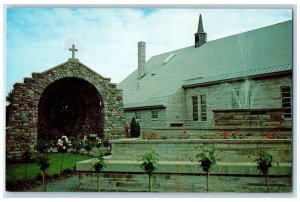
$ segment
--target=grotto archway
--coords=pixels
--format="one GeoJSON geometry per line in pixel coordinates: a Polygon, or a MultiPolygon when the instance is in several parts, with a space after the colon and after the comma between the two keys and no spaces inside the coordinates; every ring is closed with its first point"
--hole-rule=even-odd
{"type": "Polygon", "coordinates": [[[72,77],[67,77],[58,80],[50,84],[43,92],[38,105],[38,126],[37,135],[38,141],[40,140],[55,141],[63,135],[73,138],[78,138],[82,139],[84,135],[95,134],[100,137],[103,133],[104,118],[103,113],[103,104],[102,97],[94,86],[86,80],[72,77]]]}

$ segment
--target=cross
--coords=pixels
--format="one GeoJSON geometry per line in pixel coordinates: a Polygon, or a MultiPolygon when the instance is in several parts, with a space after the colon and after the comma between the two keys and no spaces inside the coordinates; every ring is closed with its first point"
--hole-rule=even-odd
{"type": "Polygon", "coordinates": [[[75,59],[75,52],[79,50],[77,49],[75,49],[75,45],[73,43],[72,48],[69,48],[69,51],[72,51],[72,59],[75,59]]]}

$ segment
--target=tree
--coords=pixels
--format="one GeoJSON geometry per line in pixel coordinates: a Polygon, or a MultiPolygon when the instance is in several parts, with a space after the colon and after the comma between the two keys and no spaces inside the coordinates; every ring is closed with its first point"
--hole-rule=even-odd
{"type": "Polygon", "coordinates": [[[74,165],[74,170],[76,170],[77,157],[77,153],[78,154],[80,153],[80,149],[83,147],[83,143],[82,140],[78,139],[75,139],[75,142],[74,140],[72,145],[75,156],[74,165]]]}
{"type": "Polygon", "coordinates": [[[50,165],[49,160],[46,156],[42,155],[38,158],[38,165],[40,166],[40,170],[42,171],[43,182],[43,186],[42,191],[46,192],[45,174],[45,173],[48,167],[49,169],[50,165]]]}
{"type": "Polygon", "coordinates": [[[25,174],[24,179],[26,182],[27,178],[27,173],[28,163],[32,162],[34,159],[33,153],[33,149],[30,147],[28,147],[25,151],[21,153],[20,157],[23,163],[24,161],[25,163],[25,172],[24,176],[25,174]]]}
{"type": "Polygon", "coordinates": [[[268,176],[269,170],[272,166],[273,156],[266,152],[261,152],[258,154],[257,161],[257,167],[260,171],[266,178],[267,186],[267,191],[270,192],[269,181],[268,176]]]}
{"type": "Polygon", "coordinates": [[[197,160],[205,173],[206,173],[206,184],[207,192],[209,192],[209,173],[213,171],[215,165],[217,160],[215,156],[216,147],[214,146],[208,149],[207,149],[203,147],[202,148],[200,153],[196,155],[197,160]]]}
{"type": "Polygon", "coordinates": [[[106,149],[102,147],[98,148],[94,148],[92,151],[92,155],[94,156],[94,159],[92,159],[93,164],[94,164],[93,166],[97,174],[97,189],[98,193],[100,191],[99,178],[99,173],[104,170],[104,169],[106,166],[106,160],[104,158],[106,151],[106,149]]]}
{"type": "Polygon", "coordinates": [[[71,142],[68,138],[67,136],[62,136],[62,138],[60,139],[58,139],[57,148],[58,152],[62,153],[61,164],[61,175],[63,171],[63,163],[64,157],[64,153],[68,152],[68,148],[72,147],[72,143],[71,142]]]}
{"type": "Polygon", "coordinates": [[[152,178],[151,178],[153,174],[157,169],[157,166],[159,159],[158,155],[154,152],[150,152],[141,156],[141,161],[143,161],[141,165],[141,168],[148,174],[149,184],[149,192],[152,192],[152,178]]]}
{"type": "Polygon", "coordinates": [[[133,117],[131,122],[130,125],[130,133],[131,137],[136,138],[140,136],[140,127],[138,122],[137,124],[135,117],[133,117]]]}
{"type": "Polygon", "coordinates": [[[140,132],[141,130],[139,122],[137,122],[137,137],[141,136],[140,135],[140,132]]]}

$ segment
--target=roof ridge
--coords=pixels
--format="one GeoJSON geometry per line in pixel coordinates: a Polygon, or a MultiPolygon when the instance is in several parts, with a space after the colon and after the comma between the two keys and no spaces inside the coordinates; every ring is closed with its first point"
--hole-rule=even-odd
{"type": "MultiPolygon", "coordinates": [[[[257,28],[250,30],[246,31],[231,35],[227,36],[226,36],[219,38],[209,41],[205,42],[207,43],[214,42],[219,40],[223,40],[227,38],[236,36],[247,33],[255,31],[262,29],[268,28],[269,27],[274,26],[285,23],[291,21],[291,22],[294,20],[288,20],[286,21],[285,21],[269,25],[262,27],[257,28]]],[[[190,45],[192,46],[188,46],[181,48],[171,51],[169,51],[155,55],[151,56],[151,58],[149,60],[154,57],[159,56],[170,53],[178,51],[183,49],[190,48],[194,48],[194,45],[190,45]]]]}

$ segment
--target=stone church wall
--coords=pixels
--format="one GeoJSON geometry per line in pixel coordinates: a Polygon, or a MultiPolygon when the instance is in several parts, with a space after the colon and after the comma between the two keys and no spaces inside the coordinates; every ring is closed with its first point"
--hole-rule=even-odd
{"type": "Polygon", "coordinates": [[[117,139],[125,135],[123,126],[125,122],[125,117],[123,107],[122,91],[117,89],[115,84],[110,83],[110,79],[102,77],[78,61],[69,61],[42,73],[32,73],[32,78],[25,78],[23,83],[16,83],[14,86],[8,125],[6,129],[6,137],[7,157],[9,158],[20,152],[25,150],[30,145],[37,146],[38,116],[38,107],[41,96],[46,88],[55,81],[65,78],[77,78],[85,80],[94,86],[97,90],[103,101],[103,111],[104,121],[103,126],[105,135],[109,135],[113,139],[117,139]]]}
{"type": "Polygon", "coordinates": [[[172,124],[183,124],[185,123],[186,117],[185,110],[186,112],[185,105],[185,92],[183,88],[180,88],[177,92],[168,99],[167,106],[167,122],[169,127],[172,124]]]}
{"type": "MultiPolygon", "coordinates": [[[[213,110],[218,109],[232,109],[232,103],[233,97],[232,92],[228,89],[224,87],[224,84],[217,84],[215,85],[208,85],[194,88],[186,89],[186,124],[196,126],[209,126],[213,125],[213,110]],[[205,94],[206,95],[207,103],[207,121],[204,122],[199,120],[200,121],[193,121],[192,116],[192,96],[197,96],[205,94]]],[[[255,97],[252,107],[253,109],[266,108],[282,108],[281,93],[281,86],[292,86],[292,78],[289,74],[289,76],[271,77],[266,77],[263,79],[259,79],[255,80],[255,83],[259,83],[259,88],[258,92],[255,97]]],[[[230,82],[233,87],[237,89],[241,88],[242,81],[234,81],[230,82]]],[[[200,108],[199,113],[200,115],[200,108]]]]}
{"type": "MultiPolygon", "coordinates": [[[[214,125],[214,117],[213,110],[220,109],[233,109],[233,102],[232,104],[233,97],[232,92],[227,88],[225,88],[224,83],[219,84],[209,85],[198,87],[185,89],[181,88],[173,95],[169,98],[165,109],[160,110],[160,116],[158,120],[151,120],[151,110],[138,110],[141,114],[141,119],[136,120],[140,123],[142,130],[158,132],[158,134],[179,136],[186,130],[195,131],[195,136],[199,138],[197,132],[198,131],[207,127],[211,130],[214,125]],[[206,95],[207,103],[207,121],[200,121],[200,116],[197,122],[192,120],[192,96],[198,96],[200,95],[206,95]]],[[[280,108],[282,107],[281,94],[281,86],[292,86],[292,75],[286,75],[284,76],[272,76],[261,79],[256,79],[254,82],[259,84],[259,89],[251,107],[254,109],[261,109],[280,108]]],[[[135,111],[126,111],[126,123],[129,125],[133,116],[135,116],[135,111]]],[[[235,88],[239,89],[243,81],[233,81],[229,83],[235,88]]],[[[291,119],[285,119],[283,125],[290,126],[291,124],[291,119]]],[[[257,133],[258,138],[261,133],[257,133]]],[[[288,132],[286,136],[291,136],[288,132]]],[[[200,114],[200,108],[199,110],[199,116],[200,114]]],[[[206,134],[205,132],[200,134],[206,134]]],[[[211,134],[207,135],[211,137],[211,134]]]]}
{"type": "MultiPolygon", "coordinates": [[[[139,122],[141,129],[142,130],[151,132],[154,128],[162,127],[166,127],[167,125],[166,113],[166,109],[162,108],[159,108],[161,109],[158,109],[158,114],[159,114],[157,119],[153,119],[152,116],[151,109],[143,110],[138,110],[138,114],[139,112],[141,116],[140,119],[136,119],[137,122],[139,122]]],[[[135,111],[126,111],[126,123],[130,129],[130,124],[133,117],[135,117],[135,111]]]]}

